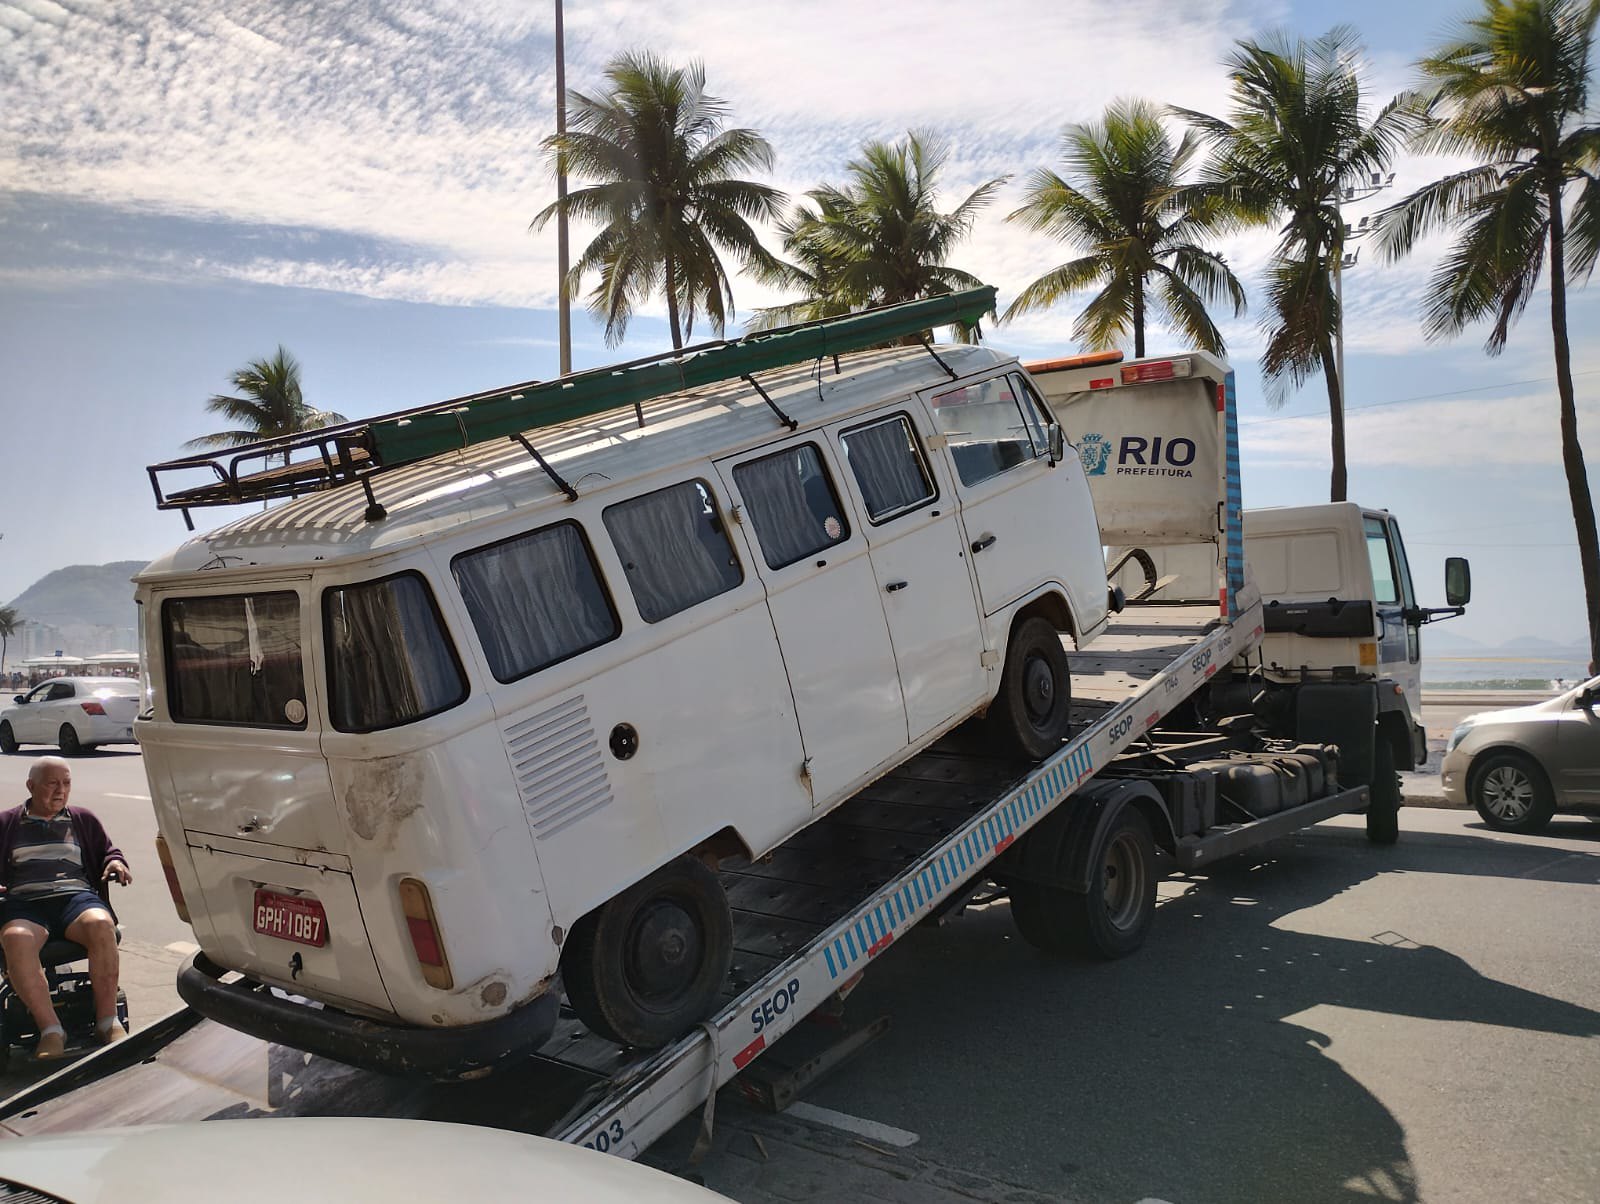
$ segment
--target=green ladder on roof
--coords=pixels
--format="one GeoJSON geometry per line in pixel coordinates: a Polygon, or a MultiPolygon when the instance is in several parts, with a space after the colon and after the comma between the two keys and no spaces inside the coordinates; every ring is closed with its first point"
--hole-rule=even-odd
{"type": "Polygon", "coordinates": [[[376,473],[499,438],[514,438],[523,444],[570,494],[522,433],[631,406],[639,412],[643,402],[693,388],[890,343],[945,324],[970,328],[995,308],[996,290],[988,286],[748,335],[622,365],[600,368],[551,381],[526,384],[324,429],[229,449],[227,457],[191,457],[148,467],[159,509],[182,509],[236,504],[315,491],[359,480],[366,486],[374,518],[380,512],[367,478],[376,473]],[[161,476],[209,469],[216,479],[199,486],[164,493],[161,476]],[[317,457],[294,461],[295,451],[317,451],[317,457]],[[260,471],[241,473],[241,465],[261,463],[260,471]]]}

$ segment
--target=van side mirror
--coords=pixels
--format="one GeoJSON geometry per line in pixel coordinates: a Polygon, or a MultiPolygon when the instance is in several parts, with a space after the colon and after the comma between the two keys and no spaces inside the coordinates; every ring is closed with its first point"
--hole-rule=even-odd
{"type": "Polygon", "coordinates": [[[1445,566],[1446,596],[1447,605],[1454,607],[1464,607],[1469,603],[1471,594],[1471,580],[1468,560],[1463,557],[1448,557],[1445,566]]]}
{"type": "Polygon", "coordinates": [[[1064,457],[1064,436],[1058,423],[1050,423],[1047,429],[1048,458],[1052,466],[1062,461],[1064,457]]]}

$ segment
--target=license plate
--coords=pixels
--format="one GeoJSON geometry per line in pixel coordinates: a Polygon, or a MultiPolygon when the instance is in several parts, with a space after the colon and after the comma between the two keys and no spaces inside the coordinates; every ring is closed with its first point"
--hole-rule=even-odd
{"type": "Polygon", "coordinates": [[[308,945],[321,947],[327,944],[327,923],[324,909],[319,901],[303,897],[285,895],[263,889],[257,889],[254,898],[254,928],[257,933],[308,945]]]}

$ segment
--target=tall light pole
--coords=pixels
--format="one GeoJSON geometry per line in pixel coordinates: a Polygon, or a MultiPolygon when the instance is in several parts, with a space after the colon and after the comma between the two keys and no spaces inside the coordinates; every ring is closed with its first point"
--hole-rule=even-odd
{"type": "Polygon", "coordinates": [[[1339,317],[1336,333],[1336,346],[1335,367],[1341,417],[1346,409],[1346,391],[1344,353],[1344,311],[1342,297],[1342,277],[1344,269],[1356,267],[1359,251],[1345,254],[1342,242],[1359,240],[1372,232],[1369,215],[1362,218],[1359,225],[1353,228],[1343,224],[1341,205],[1367,199],[1392,185],[1397,173],[1389,172],[1386,178],[1380,173],[1372,172],[1368,183],[1344,187],[1334,201],[1342,229],[1340,252],[1334,263],[1334,277],[1336,301],[1339,317]]]}
{"type": "MultiPolygon", "coordinates": [[[[568,223],[566,210],[567,182],[564,164],[558,152],[557,165],[557,201],[559,353],[560,375],[565,376],[572,372],[570,303],[566,288],[566,280],[569,269],[568,223]]],[[[556,133],[558,138],[564,138],[566,131],[563,0],[555,0],[556,133]]]]}

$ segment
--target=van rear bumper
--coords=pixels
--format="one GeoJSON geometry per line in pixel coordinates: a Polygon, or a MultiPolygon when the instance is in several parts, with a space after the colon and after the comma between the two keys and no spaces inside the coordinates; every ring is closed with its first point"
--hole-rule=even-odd
{"type": "Polygon", "coordinates": [[[183,1001],[202,1016],[249,1035],[363,1069],[390,1074],[445,1079],[476,1078],[503,1063],[536,1051],[552,1034],[559,1010],[559,993],[551,990],[503,1017],[478,1024],[430,1028],[378,1021],[273,995],[267,987],[246,979],[231,983],[220,981],[227,972],[198,951],[180,969],[176,986],[183,1001]]]}

